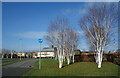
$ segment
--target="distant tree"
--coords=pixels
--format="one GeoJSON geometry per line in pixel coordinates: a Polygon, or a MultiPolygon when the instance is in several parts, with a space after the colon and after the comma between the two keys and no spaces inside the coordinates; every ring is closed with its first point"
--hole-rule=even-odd
{"type": "Polygon", "coordinates": [[[120,53],[120,49],[119,48],[116,52],[120,53]]]}
{"type": "Polygon", "coordinates": [[[115,4],[108,4],[110,5],[103,3],[99,5],[100,6],[96,5],[92,6],[94,7],[89,8],[88,14],[82,18],[81,19],[79,23],[81,28],[84,32],[88,41],[89,41],[92,49],[93,51],[94,49],[96,62],[98,64],[98,68],[101,68],[101,65],[103,56],[103,52],[106,45],[113,39],[112,37],[114,34],[114,32],[112,28],[116,26],[117,20],[117,8],[115,4]]]}
{"type": "Polygon", "coordinates": [[[11,51],[7,49],[3,48],[2,51],[2,58],[4,58],[4,55],[7,59],[11,51]]]}

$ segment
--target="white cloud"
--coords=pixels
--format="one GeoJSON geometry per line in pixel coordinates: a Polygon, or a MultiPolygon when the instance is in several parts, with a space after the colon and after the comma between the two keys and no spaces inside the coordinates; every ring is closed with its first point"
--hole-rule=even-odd
{"type": "Polygon", "coordinates": [[[44,32],[25,32],[21,33],[13,34],[13,36],[25,38],[36,38],[34,39],[41,38],[42,38],[48,33],[44,32]]]}
{"type": "Polygon", "coordinates": [[[81,15],[82,16],[87,13],[86,9],[78,9],[78,15],[81,15]]]}
{"type": "Polygon", "coordinates": [[[62,11],[63,16],[64,15],[68,15],[67,14],[71,13],[72,10],[70,9],[66,9],[62,11]]]}
{"type": "MultiPolygon", "coordinates": [[[[12,36],[22,38],[32,38],[33,39],[44,38],[45,35],[47,35],[47,32],[22,32],[24,33],[20,33],[12,34],[12,36]]],[[[84,32],[82,31],[77,30],[77,34],[81,36],[85,35],[84,34],[84,32]]],[[[56,34],[55,33],[55,35],[56,35],[56,34]]]]}
{"type": "Polygon", "coordinates": [[[69,9],[62,10],[62,14],[65,15],[70,15],[68,14],[73,15],[82,15],[86,13],[86,9],[77,8],[73,9],[67,8],[69,9]]]}
{"type": "Polygon", "coordinates": [[[85,36],[84,35],[84,32],[82,31],[77,31],[77,34],[81,37],[85,36]]]}
{"type": "MultiPolygon", "coordinates": [[[[93,5],[96,3],[92,2],[87,2],[89,3],[84,3],[84,5],[82,6],[80,5],[79,7],[75,8],[68,8],[61,11],[63,15],[70,15],[68,14],[75,16],[73,15],[79,16],[83,16],[88,12],[88,8],[93,7],[93,5]]],[[[101,3],[97,3],[99,4],[101,3]]],[[[100,5],[98,5],[98,6],[99,6],[100,5]]]]}

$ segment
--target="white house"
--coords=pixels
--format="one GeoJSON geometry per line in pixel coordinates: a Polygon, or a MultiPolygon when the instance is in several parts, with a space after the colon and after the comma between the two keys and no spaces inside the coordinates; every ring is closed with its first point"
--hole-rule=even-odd
{"type": "MultiPolygon", "coordinates": [[[[41,51],[41,57],[45,58],[46,57],[51,58],[55,57],[55,50],[53,45],[51,45],[51,46],[43,48],[43,51],[41,51]]],[[[38,52],[37,55],[37,57],[40,57],[40,52],[38,52]]]]}
{"type": "MultiPolygon", "coordinates": [[[[54,51],[42,51],[41,53],[41,57],[54,57],[54,51]]],[[[37,57],[40,57],[40,53],[39,51],[37,57]]]]}

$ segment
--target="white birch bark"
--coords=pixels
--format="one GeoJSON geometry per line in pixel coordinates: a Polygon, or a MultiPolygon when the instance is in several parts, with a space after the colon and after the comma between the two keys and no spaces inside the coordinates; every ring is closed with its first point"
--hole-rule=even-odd
{"type": "Polygon", "coordinates": [[[58,56],[56,54],[55,56],[55,60],[57,60],[58,56]]]}
{"type": "Polygon", "coordinates": [[[62,60],[62,56],[60,54],[59,59],[59,68],[62,68],[62,64],[63,64],[62,60]]]}
{"type": "Polygon", "coordinates": [[[11,60],[13,55],[11,51],[11,60]]]}
{"type": "Polygon", "coordinates": [[[70,59],[68,55],[67,57],[67,63],[69,66],[70,63],[70,59]]]}
{"type": "Polygon", "coordinates": [[[100,55],[101,55],[99,51],[98,56],[98,68],[101,68],[101,59],[100,55]]]}
{"type": "Polygon", "coordinates": [[[2,58],[4,58],[4,54],[2,54],[2,58]]]}
{"type": "Polygon", "coordinates": [[[73,56],[73,64],[74,62],[74,54],[73,56]]]}
{"type": "Polygon", "coordinates": [[[8,59],[8,54],[7,57],[8,59]]]}
{"type": "Polygon", "coordinates": [[[59,68],[62,68],[63,60],[62,49],[60,44],[60,48],[58,48],[58,54],[59,64],[59,68]]]}

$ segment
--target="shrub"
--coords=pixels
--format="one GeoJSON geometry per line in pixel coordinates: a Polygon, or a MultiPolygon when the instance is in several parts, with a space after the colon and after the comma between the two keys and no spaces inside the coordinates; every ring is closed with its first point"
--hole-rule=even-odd
{"type": "Polygon", "coordinates": [[[82,55],[75,55],[74,58],[75,58],[75,62],[79,62],[80,60],[80,56],[82,55]]]}
{"type": "Polygon", "coordinates": [[[88,60],[88,55],[82,54],[84,55],[81,55],[82,60],[84,61],[88,61],[89,59],[88,60]]]}

